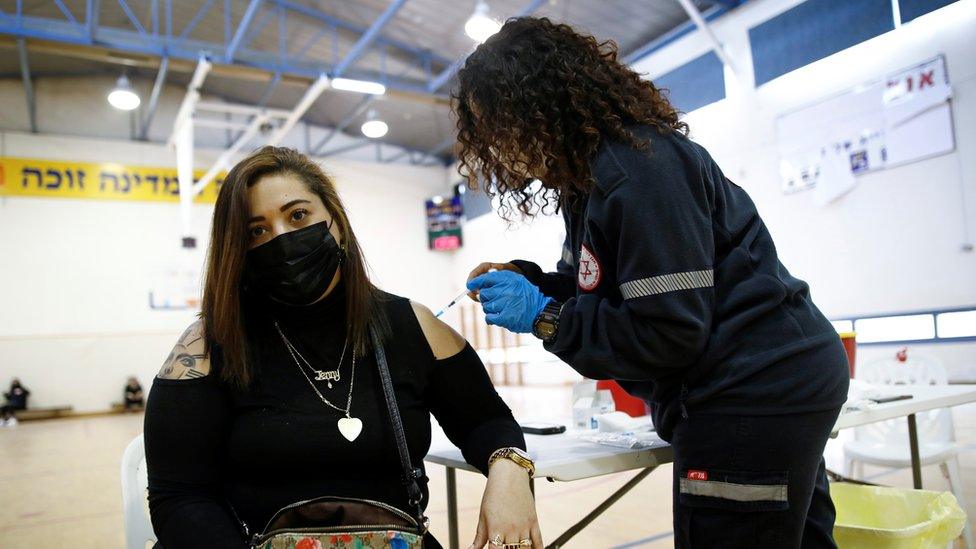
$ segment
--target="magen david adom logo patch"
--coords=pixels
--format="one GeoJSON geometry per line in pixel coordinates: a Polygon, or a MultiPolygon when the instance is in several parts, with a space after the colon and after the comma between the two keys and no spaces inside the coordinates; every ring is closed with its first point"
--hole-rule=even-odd
{"type": "Polygon", "coordinates": [[[585,291],[591,291],[598,286],[602,278],[602,270],[597,258],[584,243],[581,248],[578,270],[578,286],[585,291]]]}

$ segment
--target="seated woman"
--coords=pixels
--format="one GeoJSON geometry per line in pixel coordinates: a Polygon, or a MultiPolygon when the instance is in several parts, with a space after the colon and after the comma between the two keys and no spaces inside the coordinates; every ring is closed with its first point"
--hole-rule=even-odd
{"type": "MultiPolygon", "coordinates": [[[[410,511],[400,463],[369,336],[371,327],[381,332],[413,465],[421,467],[431,441],[431,413],[470,463],[488,476],[475,545],[482,548],[487,542],[542,546],[528,474],[508,448],[525,449],[523,436],[508,407],[497,395],[477,354],[461,337],[422,306],[378,290],[368,279],[363,256],[333,182],[308,158],[289,148],[264,147],[235,166],[224,180],[215,207],[200,320],[185,330],[154,382],[147,404],[145,431],[151,519],[162,548],[247,547],[242,526],[260,532],[278,509],[295,502],[326,495],[370,499],[410,511]]],[[[422,477],[423,505],[428,501],[426,477],[422,477]]],[[[424,547],[441,547],[428,533],[424,547]]]]}

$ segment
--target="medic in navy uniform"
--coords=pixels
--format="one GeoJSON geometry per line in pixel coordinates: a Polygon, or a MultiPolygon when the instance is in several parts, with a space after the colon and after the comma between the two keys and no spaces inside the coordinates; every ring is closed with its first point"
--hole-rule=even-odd
{"type": "Polygon", "coordinates": [[[725,176],[706,150],[687,137],[688,128],[658,89],[617,61],[615,47],[545,19],[521,18],[509,21],[466,60],[454,99],[458,118],[461,172],[473,180],[492,181],[485,189],[502,202],[501,214],[511,219],[557,208],[565,221],[567,239],[555,272],[548,273],[532,262],[484,263],[474,270],[467,286],[481,301],[488,323],[542,338],[546,348],[589,379],[613,379],[650,405],[657,432],[674,446],[674,534],[677,547],[833,547],[834,513],[821,454],[848,392],[848,361],[836,331],[814,304],[807,284],[791,275],[779,260],[771,237],[748,194],[725,176]]]}

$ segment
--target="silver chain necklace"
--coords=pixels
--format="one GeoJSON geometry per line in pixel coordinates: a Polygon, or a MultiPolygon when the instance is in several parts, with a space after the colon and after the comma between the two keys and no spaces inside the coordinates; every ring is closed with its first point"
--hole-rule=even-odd
{"type": "Polygon", "coordinates": [[[348,336],[344,342],[340,358],[336,367],[334,370],[319,370],[313,367],[310,363],[286,337],[275,319],[275,326],[279,334],[289,351],[294,356],[296,355],[305,365],[305,366],[316,374],[315,381],[327,381],[327,385],[329,389],[333,389],[333,380],[337,383],[341,381],[341,375],[340,370],[348,345],[348,336]]]}
{"type": "Polygon", "coordinates": [[[355,376],[356,355],[354,351],[352,355],[352,362],[350,378],[350,385],[345,409],[336,406],[323,396],[306,372],[299,361],[295,351],[290,344],[278,325],[277,321],[274,321],[275,326],[283,340],[286,348],[296,364],[299,370],[319,399],[326,405],[344,414],[337,422],[337,426],[340,433],[345,438],[351,442],[355,440],[361,434],[363,427],[362,419],[352,417],[350,414],[355,376]]]}

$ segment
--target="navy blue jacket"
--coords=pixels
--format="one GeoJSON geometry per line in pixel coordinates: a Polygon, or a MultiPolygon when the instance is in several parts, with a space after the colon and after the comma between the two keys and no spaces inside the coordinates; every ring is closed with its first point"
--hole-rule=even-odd
{"type": "Polygon", "coordinates": [[[812,302],[807,284],[791,275],[779,261],[771,236],[746,192],[726,178],[706,150],[677,131],[664,134],[650,127],[631,128],[650,144],[641,151],[624,142],[605,141],[590,163],[595,184],[587,196],[573,198],[563,210],[567,236],[556,273],[545,273],[533,262],[514,261],[543,293],[563,303],[557,335],[545,347],[588,378],[618,380],[627,391],[650,402],[658,432],[667,440],[680,416],[690,413],[743,414],[778,414],[825,410],[841,406],[846,398],[848,379],[847,359],[836,331],[812,302]]]}

